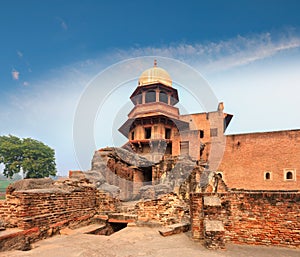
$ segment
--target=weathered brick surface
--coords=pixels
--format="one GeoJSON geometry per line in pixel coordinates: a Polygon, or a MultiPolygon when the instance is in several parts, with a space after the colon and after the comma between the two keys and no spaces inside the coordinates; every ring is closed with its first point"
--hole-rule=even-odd
{"type": "Polygon", "coordinates": [[[66,180],[54,182],[60,186],[46,189],[36,189],[17,191],[12,191],[6,195],[6,201],[0,201],[0,219],[4,220],[7,227],[17,227],[23,231],[15,233],[11,233],[0,236],[0,251],[4,251],[14,249],[29,249],[31,243],[58,233],[63,228],[67,226],[71,228],[89,224],[98,221],[100,216],[95,214],[111,213],[117,211],[119,204],[119,200],[111,197],[108,193],[104,193],[99,191],[91,184],[84,180],[66,180]]]}
{"type": "Polygon", "coordinates": [[[193,239],[198,240],[203,239],[203,231],[204,227],[203,220],[204,222],[203,213],[203,200],[202,195],[198,194],[191,194],[190,201],[190,207],[191,223],[192,235],[193,239]]]}
{"type": "Polygon", "coordinates": [[[5,206],[5,201],[4,200],[0,200],[0,219],[3,219],[5,215],[6,211],[5,206]]]}
{"type": "Polygon", "coordinates": [[[98,203],[97,212],[101,214],[105,214],[115,212],[117,211],[119,206],[120,206],[120,200],[116,198],[111,197],[109,194],[110,193],[97,192],[98,203]]]}
{"type": "MultiPolygon", "coordinates": [[[[222,206],[221,210],[210,207],[210,217],[214,217],[215,219],[223,222],[225,230],[225,236],[227,241],[235,243],[239,243],[263,245],[273,245],[295,247],[300,248],[300,193],[296,192],[277,192],[263,191],[259,192],[243,191],[236,192],[221,193],[217,195],[220,197],[222,206]],[[219,216],[214,214],[219,212],[219,216]]],[[[194,194],[191,198],[191,210],[192,230],[193,238],[198,239],[203,238],[203,220],[207,214],[208,209],[204,210],[202,203],[204,194],[194,194]]]]}
{"type": "Polygon", "coordinates": [[[78,218],[86,215],[91,217],[95,214],[97,203],[96,193],[92,190],[84,190],[86,191],[67,193],[49,193],[27,192],[16,192],[11,196],[9,197],[8,202],[12,200],[17,201],[17,203],[12,211],[14,216],[9,219],[10,223],[15,225],[21,229],[28,229],[34,227],[39,227],[55,223],[66,220],[75,220],[78,218]]]}
{"type": "Polygon", "coordinates": [[[268,190],[281,190],[300,189],[300,164],[299,160],[300,154],[300,130],[291,130],[289,131],[284,131],[230,135],[226,136],[226,147],[223,158],[218,170],[223,172],[223,179],[229,188],[268,190]],[[284,169],[294,169],[296,172],[296,178],[293,180],[284,180],[284,169]],[[271,176],[269,180],[264,179],[265,172],[270,172],[271,176]]]}
{"type": "Polygon", "coordinates": [[[205,231],[205,236],[204,245],[209,249],[214,249],[212,250],[219,249],[225,249],[224,231],[205,231]]]}
{"type": "Polygon", "coordinates": [[[6,201],[2,202],[0,206],[0,216],[5,220],[9,227],[17,227],[21,229],[29,229],[35,227],[45,227],[60,223],[74,224],[89,220],[97,213],[110,212],[115,212],[119,201],[106,194],[98,191],[95,187],[88,183],[79,185],[77,182],[71,181],[68,186],[68,189],[73,188],[70,190],[46,189],[39,189],[19,191],[15,191],[11,194],[7,194],[6,201]]]}
{"type": "Polygon", "coordinates": [[[151,200],[142,200],[136,204],[135,212],[138,216],[138,222],[145,224],[146,223],[150,223],[160,225],[168,225],[177,223],[186,222],[186,216],[189,210],[188,204],[183,201],[179,199],[177,195],[171,193],[163,196],[157,199],[151,200]]]}

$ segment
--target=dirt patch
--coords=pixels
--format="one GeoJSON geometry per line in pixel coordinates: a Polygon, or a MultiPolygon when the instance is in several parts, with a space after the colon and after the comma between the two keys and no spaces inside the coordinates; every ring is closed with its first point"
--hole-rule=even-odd
{"type": "Polygon", "coordinates": [[[194,257],[202,256],[209,257],[247,257],[251,256],[260,257],[299,257],[300,250],[296,250],[277,247],[267,247],[228,245],[227,250],[222,250],[214,251],[205,249],[202,243],[192,241],[189,233],[182,234],[178,234],[168,237],[161,237],[157,228],[133,227],[128,227],[118,232],[113,234],[109,237],[105,236],[96,236],[89,234],[75,234],[67,236],[65,235],[56,236],[33,244],[33,249],[27,252],[15,251],[0,253],[0,257],[16,257],[20,256],[33,257],[84,257],[88,256],[107,257],[137,257],[141,256],[158,257],[179,257],[183,256],[194,257]]]}

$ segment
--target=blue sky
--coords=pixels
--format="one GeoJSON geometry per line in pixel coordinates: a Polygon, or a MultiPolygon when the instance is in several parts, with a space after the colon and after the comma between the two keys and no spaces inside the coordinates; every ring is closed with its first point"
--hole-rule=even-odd
{"type": "MultiPolygon", "coordinates": [[[[73,121],[78,102],[89,82],[100,72],[111,65],[129,58],[145,56],[161,56],[179,60],[198,70],[209,83],[217,98],[225,103],[225,111],[232,113],[234,117],[227,133],[239,133],[300,128],[300,119],[298,103],[300,98],[300,1],[284,0],[244,1],[115,1],[13,1],[1,1],[0,10],[0,89],[0,135],[12,134],[22,137],[31,137],[42,141],[55,149],[59,173],[66,174],[69,169],[88,169],[93,150],[87,149],[86,163],[78,163],[73,149],[73,121]]],[[[99,147],[122,144],[124,140],[114,130],[126,117],[127,111],[131,108],[128,98],[136,86],[136,82],[132,81],[113,92],[99,111],[95,124],[95,144],[99,147]],[[118,114],[118,120],[112,118],[118,114]]],[[[191,101],[192,96],[184,92],[184,88],[178,88],[183,109],[193,112],[200,112],[201,108],[191,101]]]]}

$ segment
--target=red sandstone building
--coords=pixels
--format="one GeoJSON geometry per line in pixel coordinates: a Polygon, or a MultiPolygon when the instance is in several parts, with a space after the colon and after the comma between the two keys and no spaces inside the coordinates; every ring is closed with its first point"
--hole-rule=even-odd
{"type": "Polygon", "coordinates": [[[130,98],[135,106],[128,115],[128,120],[118,129],[128,140],[124,147],[155,162],[166,156],[188,156],[193,160],[202,163],[207,163],[210,169],[216,171],[221,174],[224,180],[230,188],[256,189],[293,190],[300,188],[300,178],[297,173],[300,169],[300,130],[242,134],[236,135],[223,135],[233,116],[223,112],[224,107],[222,103],[215,107],[217,111],[184,115],[180,115],[179,109],[175,105],[179,102],[178,91],[172,87],[172,80],[168,72],[157,66],[156,61],[153,67],[143,72],[139,78],[137,87],[130,98]]]}

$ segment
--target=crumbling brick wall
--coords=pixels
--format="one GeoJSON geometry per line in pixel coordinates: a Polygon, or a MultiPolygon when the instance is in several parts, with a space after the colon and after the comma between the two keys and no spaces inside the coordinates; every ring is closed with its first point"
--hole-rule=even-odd
{"type": "Polygon", "coordinates": [[[0,252],[8,250],[17,249],[22,250],[30,248],[30,244],[36,241],[59,233],[60,229],[67,226],[70,228],[89,224],[96,221],[98,213],[107,213],[116,211],[120,200],[111,197],[109,193],[98,191],[95,186],[84,179],[82,180],[70,179],[72,180],[53,181],[48,179],[41,182],[37,180],[29,181],[21,181],[11,187],[8,188],[5,201],[0,201],[0,220],[4,221],[5,227],[16,227],[22,230],[12,234],[1,235],[0,240],[0,252]]]}
{"type": "Polygon", "coordinates": [[[51,190],[44,192],[42,190],[28,191],[18,191],[7,197],[7,202],[10,206],[10,212],[7,216],[7,220],[11,225],[16,226],[21,229],[28,229],[34,227],[41,227],[64,221],[75,221],[86,216],[86,218],[91,217],[95,214],[98,204],[97,195],[95,189],[91,188],[85,188],[79,191],[67,192],[56,192],[51,190]]]}
{"type": "Polygon", "coordinates": [[[98,202],[97,213],[103,214],[104,213],[108,213],[117,212],[120,205],[120,200],[117,198],[112,197],[109,193],[99,191],[98,193],[97,191],[97,198],[98,202]]]}
{"type": "MultiPolygon", "coordinates": [[[[260,191],[256,192],[246,191],[233,191],[226,193],[220,193],[216,195],[221,199],[222,208],[220,213],[217,217],[211,214],[217,220],[222,221],[225,228],[225,234],[227,242],[261,245],[274,245],[300,248],[300,192],[284,192],[260,191]]],[[[195,239],[203,239],[203,221],[204,217],[203,202],[203,198],[206,194],[196,193],[191,196],[191,208],[192,234],[195,239]]]]}
{"type": "Polygon", "coordinates": [[[3,220],[5,218],[7,210],[6,209],[6,204],[4,203],[7,203],[3,200],[0,200],[0,220],[3,220]]]}
{"type": "Polygon", "coordinates": [[[0,215],[9,227],[17,227],[21,229],[29,229],[35,227],[46,227],[58,223],[74,224],[79,223],[84,220],[90,220],[96,213],[108,211],[116,211],[117,205],[117,200],[112,198],[107,194],[99,191],[91,184],[84,181],[68,180],[61,183],[64,184],[64,189],[60,188],[37,189],[23,190],[17,190],[7,194],[6,197],[6,201],[2,202],[0,215]]]}
{"type": "Polygon", "coordinates": [[[172,193],[161,196],[159,199],[147,200],[141,201],[136,204],[135,211],[138,217],[138,222],[143,223],[150,223],[160,225],[168,225],[183,222],[187,222],[187,214],[189,214],[189,207],[187,203],[179,198],[176,194],[172,193]]]}

